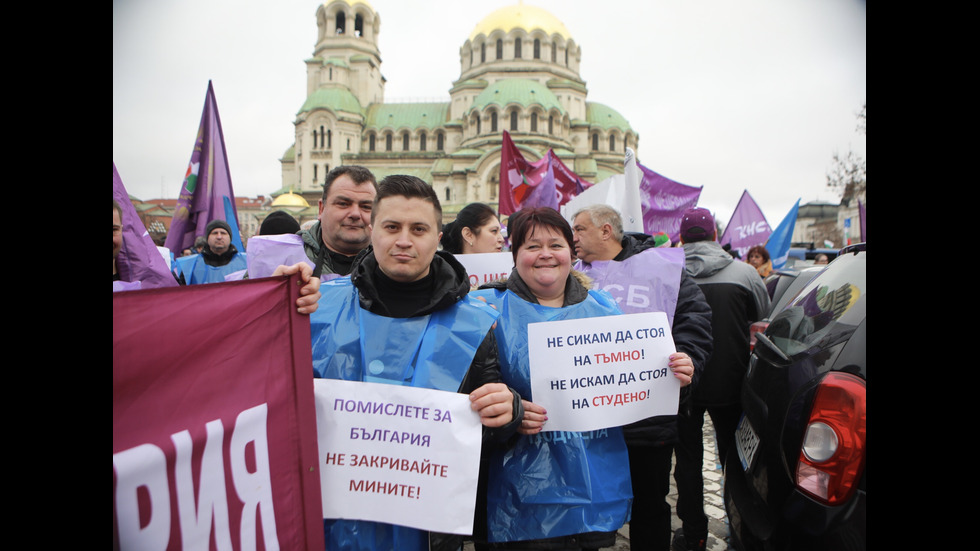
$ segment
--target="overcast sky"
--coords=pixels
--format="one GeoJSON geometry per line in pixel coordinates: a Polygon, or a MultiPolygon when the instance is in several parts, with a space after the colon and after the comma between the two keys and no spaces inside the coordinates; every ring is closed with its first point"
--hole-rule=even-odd
{"type": "MultiPolygon", "coordinates": [[[[703,188],[699,205],[711,209],[724,226],[743,192],[747,189],[775,227],[797,199],[836,203],[840,198],[825,187],[834,152],[853,151],[866,157],[866,136],[856,130],[858,113],[866,100],[866,3],[858,0],[643,0],[535,0],[525,3],[545,8],[563,22],[582,50],[580,76],[587,82],[588,100],[606,104],[621,113],[639,135],[638,162],[675,181],[703,188]]],[[[315,14],[320,2],[312,0],[113,0],[113,160],[129,193],[140,199],[176,198],[192,152],[209,80],[213,83],[224,132],[235,193],[239,196],[267,195],[281,188],[280,158],[294,140],[294,116],[305,100],[306,76],[304,60],[312,56],[317,34],[315,14]]],[[[422,98],[448,100],[448,91],[460,73],[459,50],[477,23],[498,8],[515,3],[509,0],[368,0],[381,19],[379,42],[388,101],[422,98]]]]}

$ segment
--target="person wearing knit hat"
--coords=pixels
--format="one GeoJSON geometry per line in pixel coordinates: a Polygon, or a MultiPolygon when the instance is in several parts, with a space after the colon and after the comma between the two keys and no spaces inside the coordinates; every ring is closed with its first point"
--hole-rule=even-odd
{"type": "Polygon", "coordinates": [[[258,235],[273,235],[294,234],[300,231],[300,225],[287,211],[272,211],[261,223],[258,235]]]}
{"type": "Polygon", "coordinates": [[[238,251],[232,242],[231,229],[230,225],[223,220],[215,219],[207,224],[205,232],[206,243],[200,254],[187,257],[187,262],[181,264],[181,276],[186,284],[197,284],[221,282],[226,280],[225,276],[246,269],[247,265],[245,254],[238,251]]]}
{"type": "Polygon", "coordinates": [[[708,534],[708,519],[704,511],[703,448],[703,424],[706,411],[711,418],[720,462],[739,461],[734,449],[736,427],[741,415],[740,391],[750,356],[749,325],[767,316],[770,306],[770,300],[765,286],[755,270],[747,264],[736,260],[716,240],[717,232],[713,215],[706,208],[692,208],[683,213],[680,229],[681,242],[685,255],[685,270],[698,286],[711,309],[711,330],[714,351],[704,366],[703,374],[691,393],[689,403],[680,408],[677,422],[679,439],[674,448],[674,476],[677,492],[676,513],[682,524],[674,533],[673,549],[706,550],[708,534]]]}

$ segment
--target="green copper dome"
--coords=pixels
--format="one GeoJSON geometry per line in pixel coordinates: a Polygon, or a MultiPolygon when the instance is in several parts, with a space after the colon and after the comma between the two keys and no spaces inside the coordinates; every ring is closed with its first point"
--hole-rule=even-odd
{"type": "Polygon", "coordinates": [[[489,86],[473,101],[472,109],[482,110],[492,104],[504,107],[512,103],[516,103],[524,107],[540,105],[546,112],[554,108],[564,112],[560,103],[555,95],[545,86],[535,81],[527,79],[506,79],[495,82],[489,86]]]}
{"type": "Polygon", "coordinates": [[[325,109],[333,111],[343,111],[356,114],[363,114],[362,108],[359,102],[349,89],[338,87],[319,88],[309,96],[297,114],[311,111],[317,109],[325,109]]]}
{"type": "Polygon", "coordinates": [[[598,126],[605,129],[616,128],[625,132],[631,130],[629,123],[623,116],[613,109],[603,104],[592,102],[587,102],[586,106],[588,122],[592,125],[598,126]]]}

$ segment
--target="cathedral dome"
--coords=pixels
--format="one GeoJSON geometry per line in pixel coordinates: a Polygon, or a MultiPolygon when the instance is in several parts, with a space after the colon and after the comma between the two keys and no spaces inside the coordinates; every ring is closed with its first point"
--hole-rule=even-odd
{"type": "Polygon", "coordinates": [[[472,109],[482,110],[492,103],[500,107],[505,107],[512,103],[527,107],[534,105],[540,105],[546,112],[554,109],[564,112],[561,104],[552,91],[545,86],[533,80],[513,78],[498,81],[490,85],[473,101],[472,109]]]}
{"type": "Polygon", "coordinates": [[[564,24],[556,17],[549,12],[541,8],[521,3],[496,10],[476,25],[469,38],[472,42],[479,35],[489,36],[494,30],[501,30],[505,33],[517,28],[522,29],[529,33],[537,29],[544,31],[549,36],[557,34],[566,39],[572,38],[564,24]]]}
{"type": "Polygon", "coordinates": [[[302,196],[295,194],[291,190],[287,193],[285,193],[276,198],[271,204],[272,207],[284,207],[288,208],[291,207],[308,208],[309,204],[302,196]]]}

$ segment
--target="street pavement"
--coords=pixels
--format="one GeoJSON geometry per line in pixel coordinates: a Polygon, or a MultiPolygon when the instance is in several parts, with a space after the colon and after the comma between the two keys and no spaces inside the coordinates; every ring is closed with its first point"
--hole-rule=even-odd
{"type": "MultiPolygon", "coordinates": [[[[704,507],[709,523],[709,534],[706,547],[707,551],[735,551],[728,543],[728,529],[723,497],[723,478],[721,466],[717,457],[713,426],[709,417],[706,413],[704,425],[704,457],[703,464],[704,486],[704,507]]],[[[631,551],[629,536],[629,523],[618,531],[616,545],[608,549],[616,551],[631,551]]],[[[667,500],[672,509],[672,531],[676,531],[681,525],[675,510],[677,494],[672,471],[670,491],[667,500]]],[[[466,543],[462,551],[474,551],[473,543],[466,543]]]]}

